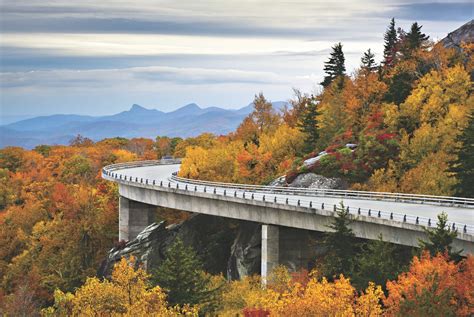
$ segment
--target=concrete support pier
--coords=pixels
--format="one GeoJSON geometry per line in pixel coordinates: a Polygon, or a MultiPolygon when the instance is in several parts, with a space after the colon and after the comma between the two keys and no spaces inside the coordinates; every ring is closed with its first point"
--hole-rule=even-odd
{"type": "Polygon", "coordinates": [[[123,240],[128,241],[136,238],[139,233],[149,225],[155,221],[155,214],[156,206],[151,205],[131,200],[124,197],[120,196],[119,201],[119,240],[123,240]]]}
{"type": "Polygon", "coordinates": [[[261,268],[262,284],[266,285],[268,275],[279,263],[279,226],[263,224],[262,226],[261,261],[261,268]]]}

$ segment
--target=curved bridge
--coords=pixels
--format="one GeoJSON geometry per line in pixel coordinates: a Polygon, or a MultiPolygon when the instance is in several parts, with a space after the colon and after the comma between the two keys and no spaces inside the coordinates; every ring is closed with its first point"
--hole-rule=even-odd
{"type": "Polygon", "coordinates": [[[367,239],[377,239],[381,233],[385,241],[410,246],[418,246],[420,239],[427,239],[423,228],[436,226],[436,216],[443,211],[447,212],[450,221],[449,225],[458,230],[458,235],[453,244],[454,249],[462,249],[464,254],[474,252],[474,199],[453,197],[339,190],[311,189],[246,185],[201,181],[183,178],[176,176],[180,164],[180,160],[164,160],[160,161],[142,161],[110,165],[103,168],[101,177],[118,183],[120,196],[119,227],[119,239],[130,240],[136,237],[140,231],[153,222],[153,213],[154,205],[181,210],[262,223],[262,276],[278,263],[278,227],[281,226],[322,232],[330,230],[327,226],[331,223],[341,202],[354,218],[351,227],[357,237],[367,239]]]}

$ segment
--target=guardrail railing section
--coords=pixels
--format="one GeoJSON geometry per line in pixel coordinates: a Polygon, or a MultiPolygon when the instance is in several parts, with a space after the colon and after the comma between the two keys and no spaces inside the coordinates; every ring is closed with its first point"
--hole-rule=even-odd
{"type": "MultiPolygon", "coordinates": [[[[269,203],[291,205],[301,207],[312,213],[317,209],[324,210],[337,211],[342,206],[334,205],[328,205],[323,202],[318,202],[317,199],[291,197],[295,196],[333,197],[367,199],[376,200],[423,203],[434,203],[443,205],[474,208],[474,199],[454,197],[378,192],[368,192],[345,190],[323,189],[311,189],[301,188],[224,183],[196,180],[179,177],[175,171],[168,180],[153,180],[124,175],[117,170],[135,167],[142,167],[160,165],[181,164],[181,159],[168,159],[166,160],[154,160],[134,162],[119,163],[107,166],[102,169],[103,177],[113,180],[135,183],[159,189],[164,187],[187,192],[200,192],[215,195],[228,196],[241,199],[252,200],[257,200],[269,203]]],[[[405,214],[372,209],[359,208],[350,206],[343,206],[347,211],[355,217],[360,216],[372,217],[413,224],[429,228],[436,226],[436,219],[422,217],[405,214]]],[[[459,234],[463,233],[474,234],[474,226],[459,223],[449,222],[449,226],[454,230],[458,230],[459,234]]]]}

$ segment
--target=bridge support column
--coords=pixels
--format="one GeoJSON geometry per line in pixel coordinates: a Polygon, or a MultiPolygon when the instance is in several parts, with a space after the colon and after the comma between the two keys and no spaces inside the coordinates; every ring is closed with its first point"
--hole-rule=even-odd
{"type": "Polygon", "coordinates": [[[127,198],[120,196],[119,201],[119,240],[123,240],[128,241],[136,238],[139,233],[149,225],[155,221],[155,211],[156,207],[154,206],[127,199],[127,198]]]}
{"type": "Polygon", "coordinates": [[[261,260],[261,269],[262,283],[266,286],[268,274],[279,264],[279,228],[278,226],[263,224],[262,227],[261,260]]]}

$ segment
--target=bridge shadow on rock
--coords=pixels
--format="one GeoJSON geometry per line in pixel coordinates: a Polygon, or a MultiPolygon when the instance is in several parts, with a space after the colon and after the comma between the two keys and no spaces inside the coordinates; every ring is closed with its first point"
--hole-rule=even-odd
{"type": "MultiPolygon", "coordinates": [[[[207,272],[215,274],[223,273],[228,279],[239,279],[246,275],[260,274],[261,268],[261,224],[251,222],[235,220],[202,214],[194,214],[186,220],[178,224],[167,225],[165,221],[154,223],[143,230],[135,239],[120,244],[111,250],[98,271],[98,276],[110,276],[114,264],[123,257],[136,256],[138,265],[142,265],[149,272],[155,269],[164,261],[166,251],[178,237],[187,245],[192,246],[202,261],[207,272]]],[[[314,260],[325,252],[320,243],[323,233],[280,227],[280,263],[286,266],[292,271],[311,268],[314,264],[314,260]]]]}

